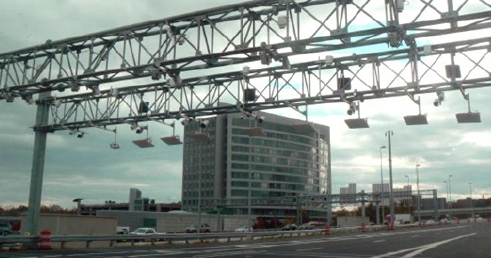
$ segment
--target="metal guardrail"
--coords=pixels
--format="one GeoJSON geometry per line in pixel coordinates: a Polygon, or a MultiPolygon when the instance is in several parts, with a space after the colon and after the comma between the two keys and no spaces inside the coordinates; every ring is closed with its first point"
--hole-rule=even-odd
{"type": "MultiPolygon", "coordinates": [[[[284,237],[324,235],[326,229],[315,229],[311,230],[274,231],[252,232],[237,232],[215,233],[179,233],[152,235],[51,235],[51,243],[60,243],[63,249],[65,244],[71,242],[85,242],[88,249],[92,242],[96,242],[105,241],[109,242],[109,246],[113,246],[117,242],[124,242],[134,244],[138,242],[150,242],[152,246],[159,242],[168,242],[166,243],[180,242],[198,241],[213,240],[218,241],[225,238],[227,242],[237,238],[241,240],[247,239],[251,240],[278,237],[284,237]]],[[[0,238],[0,247],[15,244],[35,244],[40,242],[41,236],[4,236],[0,238]]],[[[330,228],[330,234],[361,232],[361,226],[356,227],[330,228]]],[[[366,231],[372,231],[385,230],[387,227],[383,225],[376,225],[374,226],[366,226],[366,231]]],[[[418,224],[406,224],[404,225],[396,225],[396,228],[414,227],[418,224]]]]}

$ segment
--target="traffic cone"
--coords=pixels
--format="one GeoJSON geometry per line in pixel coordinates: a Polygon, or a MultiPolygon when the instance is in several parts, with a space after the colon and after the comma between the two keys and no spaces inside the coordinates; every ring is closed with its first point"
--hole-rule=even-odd
{"type": "Polygon", "coordinates": [[[393,222],[389,222],[388,225],[388,230],[394,230],[394,223],[393,222]]]}
{"type": "Polygon", "coordinates": [[[331,234],[330,228],[329,225],[326,225],[325,228],[325,235],[327,236],[331,234]]]}
{"type": "Polygon", "coordinates": [[[361,232],[363,233],[367,232],[365,223],[362,223],[361,226],[361,232]]]}

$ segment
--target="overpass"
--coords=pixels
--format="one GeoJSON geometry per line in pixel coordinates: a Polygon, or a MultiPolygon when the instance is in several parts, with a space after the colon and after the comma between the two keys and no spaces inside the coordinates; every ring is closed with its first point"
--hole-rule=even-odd
{"type": "MultiPolygon", "coordinates": [[[[476,214],[484,214],[491,213],[491,207],[479,207],[477,208],[461,208],[443,209],[439,209],[438,212],[440,215],[447,214],[456,215],[469,214],[469,215],[473,213],[476,214]]],[[[431,209],[433,210],[421,210],[421,215],[423,216],[434,215],[435,211],[435,210],[431,209]]],[[[418,214],[418,210],[415,210],[413,214],[418,214]]]]}

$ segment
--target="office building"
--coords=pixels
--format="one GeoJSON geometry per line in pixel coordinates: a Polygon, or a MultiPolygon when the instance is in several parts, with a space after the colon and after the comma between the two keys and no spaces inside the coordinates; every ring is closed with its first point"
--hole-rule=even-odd
{"type": "MultiPolygon", "coordinates": [[[[198,212],[198,203],[201,203],[201,212],[211,212],[217,209],[217,203],[224,203],[220,211],[229,214],[248,214],[249,208],[247,201],[250,195],[252,199],[265,198],[279,198],[287,196],[331,194],[329,127],[261,112],[256,115],[265,117],[262,123],[251,117],[245,117],[241,114],[227,114],[205,119],[209,121],[205,129],[200,127],[200,123],[194,122],[187,123],[184,130],[182,204],[183,210],[198,212]],[[230,200],[240,200],[246,200],[240,204],[231,204],[230,200]]],[[[262,216],[296,216],[298,203],[288,207],[262,206],[258,205],[251,207],[251,214],[262,216]]],[[[308,211],[310,215],[326,216],[326,206],[323,209],[308,211]]]]}
{"type": "Polygon", "coordinates": [[[340,201],[342,204],[349,203],[356,203],[356,183],[349,183],[347,187],[341,187],[340,190],[340,201]]]}
{"type": "MultiPolygon", "coordinates": [[[[138,189],[134,188],[130,188],[129,199],[129,211],[135,211],[135,204],[136,200],[140,200],[141,198],[141,191],[138,189]]],[[[137,207],[139,211],[141,207],[140,206],[142,205],[137,205],[137,207]]]]}
{"type": "Polygon", "coordinates": [[[142,197],[142,192],[138,189],[134,188],[130,188],[129,201],[127,202],[118,202],[110,200],[105,201],[103,204],[83,204],[81,203],[83,199],[78,199],[77,206],[77,211],[79,215],[87,215],[96,216],[97,211],[104,210],[120,211],[143,212],[166,212],[180,210],[182,205],[179,203],[156,203],[154,199],[151,199],[147,197],[142,197]]]}
{"type": "MultiPolygon", "coordinates": [[[[376,198],[381,200],[381,205],[385,206],[389,206],[390,200],[390,192],[389,183],[381,185],[383,184],[372,184],[372,194],[376,195],[377,197],[376,198]]],[[[403,188],[393,188],[393,199],[395,203],[399,202],[403,202],[407,204],[409,201],[409,205],[415,205],[413,204],[415,203],[411,204],[412,197],[412,186],[410,185],[404,185],[403,188]]]]}

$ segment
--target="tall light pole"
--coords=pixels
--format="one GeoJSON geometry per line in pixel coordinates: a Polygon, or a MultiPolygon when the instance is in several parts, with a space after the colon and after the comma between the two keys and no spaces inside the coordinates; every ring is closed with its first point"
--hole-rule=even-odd
{"type": "MultiPolygon", "coordinates": [[[[413,192],[409,191],[410,187],[409,182],[409,176],[407,175],[404,176],[407,178],[407,190],[408,188],[409,193],[409,197],[413,196],[412,195],[412,193],[413,192]]],[[[408,212],[410,215],[411,217],[411,209],[410,198],[408,198],[408,212]]]]}
{"type": "Polygon", "coordinates": [[[470,198],[471,214],[471,218],[474,218],[473,202],[472,197],[472,183],[469,183],[470,194],[470,198]]]}
{"type": "Polygon", "coordinates": [[[417,198],[418,218],[418,222],[421,222],[421,198],[420,194],[419,179],[419,169],[420,165],[417,161],[416,167],[417,185],[417,193],[418,197],[417,198]]]}
{"type": "Polygon", "coordinates": [[[384,149],[387,147],[385,146],[380,146],[379,150],[380,152],[380,164],[381,182],[381,208],[380,206],[382,217],[382,222],[383,222],[385,218],[383,200],[384,202],[384,191],[383,176],[383,172],[382,167],[383,163],[382,156],[382,149],[384,149]]]}
{"type": "Polygon", "coordinates": [[[449,191],[450,207],[449,207],[451,210],[452,206],[452,198],[451,193],[452,195],[451,186],[451,179],[452,175],[449,175],[448,178],[449,178],[448,183],[449,187],[449,191]]]}
{"type": "Polygon", "coordinates": [[[393,188],[392,169],[391,149],[391,136],[393,136],[393,132],[390,130],[388,130],[385,134],[388,138],[388,142],[389,162],[389,181],[390,179],[389,188],[389,199],[390,203],[389,203],[391,218],[391,222],[394,222],[395,220],[394,208],[393,197],[393,188]]]}
{"type": "MultiPolygon", "coordinates": [[[[446,194],[447,202],[448,202],[448,198],[449,198],[448,192],[449,188],[448,187],[448,183],[449,182],[445,181],[444,182],[446,186],[446,194]]],[[[448,206],[448,205],[447,203],[447,208],[448,206]]]]}

